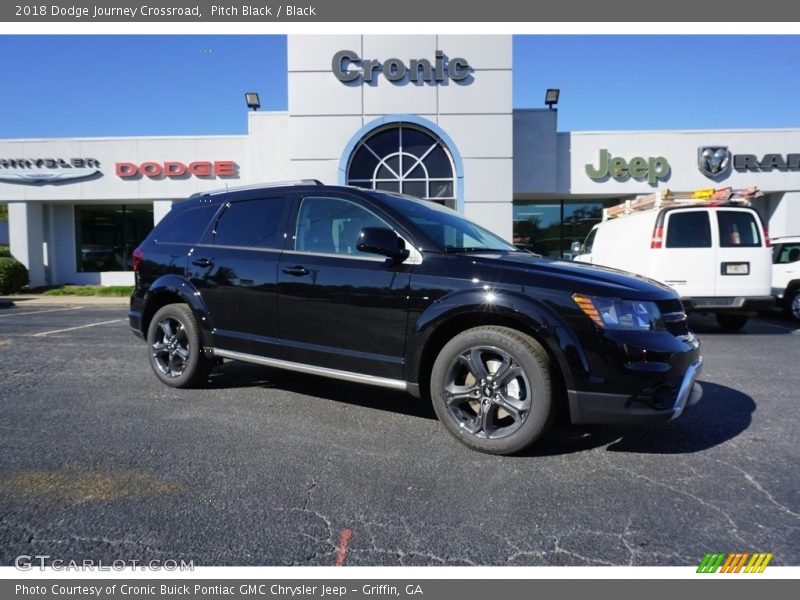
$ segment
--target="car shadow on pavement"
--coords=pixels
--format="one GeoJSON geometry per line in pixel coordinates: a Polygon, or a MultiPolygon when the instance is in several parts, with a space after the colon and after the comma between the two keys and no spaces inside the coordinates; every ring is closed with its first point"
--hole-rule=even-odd
{"type": "Polygon", "coordinates": [[[254,387],[280,389],[289,392],[311,396],[368,408],[387,411],[405,415],[435,420],[436,416],[430,402],[416,398],[404,392],[277,369],[235,361],[227,361],[223,366],[215,368],[210,377],[210,388],[224,389],[254,387]]]}
{"type": "MultiPolygon", "coordinates": [[[[606,446],[608,451],[653,454],[683,454],[703,451],[732,439],[748,428],[756,405],[751,397],[737,390],[717,384],[701,381],[703,396],[699,404],[673,422],[652,425],[606,426],[576,426],[568,424],[568,418],[559,418],[544,439],[520,455],[529,457],[571,454],[606,446]]],[[[410,416],[435,420],[436,415],[429,401],[415,398],[407,393],[276,369],[235,361],[231,361],[215,369],[210,378],[210,388],[222,389],[255,387],[276,389],[352,405],[410,416]]],[[[448,435],[442,426],[442,435],[448,435]]]]}
{"type": "Polygon", "coordinates": [[[699,404],[676,420],[668,423],[643,426],[572,426],[562,422],[557,423],[543,440],[524,454],[528,456],[543,456],[569,454],[606,446],[608,451],[651,454],[686,454],[698,452],[714,447],[736,437],[750,426],[756,405],[751,397],[737,390],[713,383],[700,381],[704,392],[699,404]]]}

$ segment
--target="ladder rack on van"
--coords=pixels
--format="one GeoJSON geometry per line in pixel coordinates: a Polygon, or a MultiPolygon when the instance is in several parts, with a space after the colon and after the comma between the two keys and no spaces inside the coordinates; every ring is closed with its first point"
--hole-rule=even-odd
{"type": "Polygon", "coordinates": [[[658,190],[650,194],[627,200],[615,206],[610,207],[603,210],[603,221],[633,213],[673,206],[723,202],[739,204],[743,206],[749,206],[752,199],[763,196],[762,192],[756,187],[741,189],[734,189],[730,187],[716,189],[705,188],[687,192],[676,192],[668,189],[658,190]]]}

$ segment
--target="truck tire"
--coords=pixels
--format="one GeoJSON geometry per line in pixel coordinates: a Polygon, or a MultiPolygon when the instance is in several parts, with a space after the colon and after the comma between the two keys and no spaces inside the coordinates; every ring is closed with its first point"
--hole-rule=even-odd
{"type": "Polygon", "coordinates": [[[735,333],[740,331],[746,324],[748,320],[748,316],[746,315],[726,313],[717,313],[716,318],[718,325],[727,333],[735,333]]]}

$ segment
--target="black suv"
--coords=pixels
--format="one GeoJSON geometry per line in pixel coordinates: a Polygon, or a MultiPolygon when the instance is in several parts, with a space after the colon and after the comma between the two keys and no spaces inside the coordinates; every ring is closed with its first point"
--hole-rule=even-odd
{"type": "Polygon", "coordinates": [[[568,411],[573,423],[646,423],[673,420],[701,396],[696,380],[702,363],[697,339],[688,329],[681,301],[668,286],[610,269],[542,258],[518,249],[454,211],[434,203],[391,193],[302,182],[198,194],[174,206],[133,254],[136,283],[129,314],[132,330],[147,341],[150,362],[157,377],[168,386],[186,387],[204,384],[213,365],[226,358],[401,390],[430,399],[440,420],[462,443],[481,451],[500,454],[518,452],[542,437],[559,405],[568,411]]]}

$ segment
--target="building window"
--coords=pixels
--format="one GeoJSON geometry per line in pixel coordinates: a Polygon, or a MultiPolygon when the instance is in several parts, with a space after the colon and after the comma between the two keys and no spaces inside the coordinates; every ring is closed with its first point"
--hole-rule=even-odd
{"type": "Polygon", "coordinates": [[[454,167],[452,156],[443,141],[431,132],[420,127],[407,125],[393,125],[373,131],[356,145],[348,163],[347,184],[377,190],[396,192],[439,202],[452,208],[456,207],[454,167]]]}
{"type": "Polygon", "coordinates": [[[593,202],[556,200],[513,201],[513,244],[521,249],[525,249],[550,258],[572,258],[571,246],[574,241],[583,242],[593,226],[601,220],[604,203],[600,201],[593,202]]]}
{"type": "Polygon", "coordinates": [[[153,209],[151,204],[145,205],[75,205],[77,272],[128,271],[132,269],[131,258],[132,252],[148,234],[153,227],[153,209]]]}

